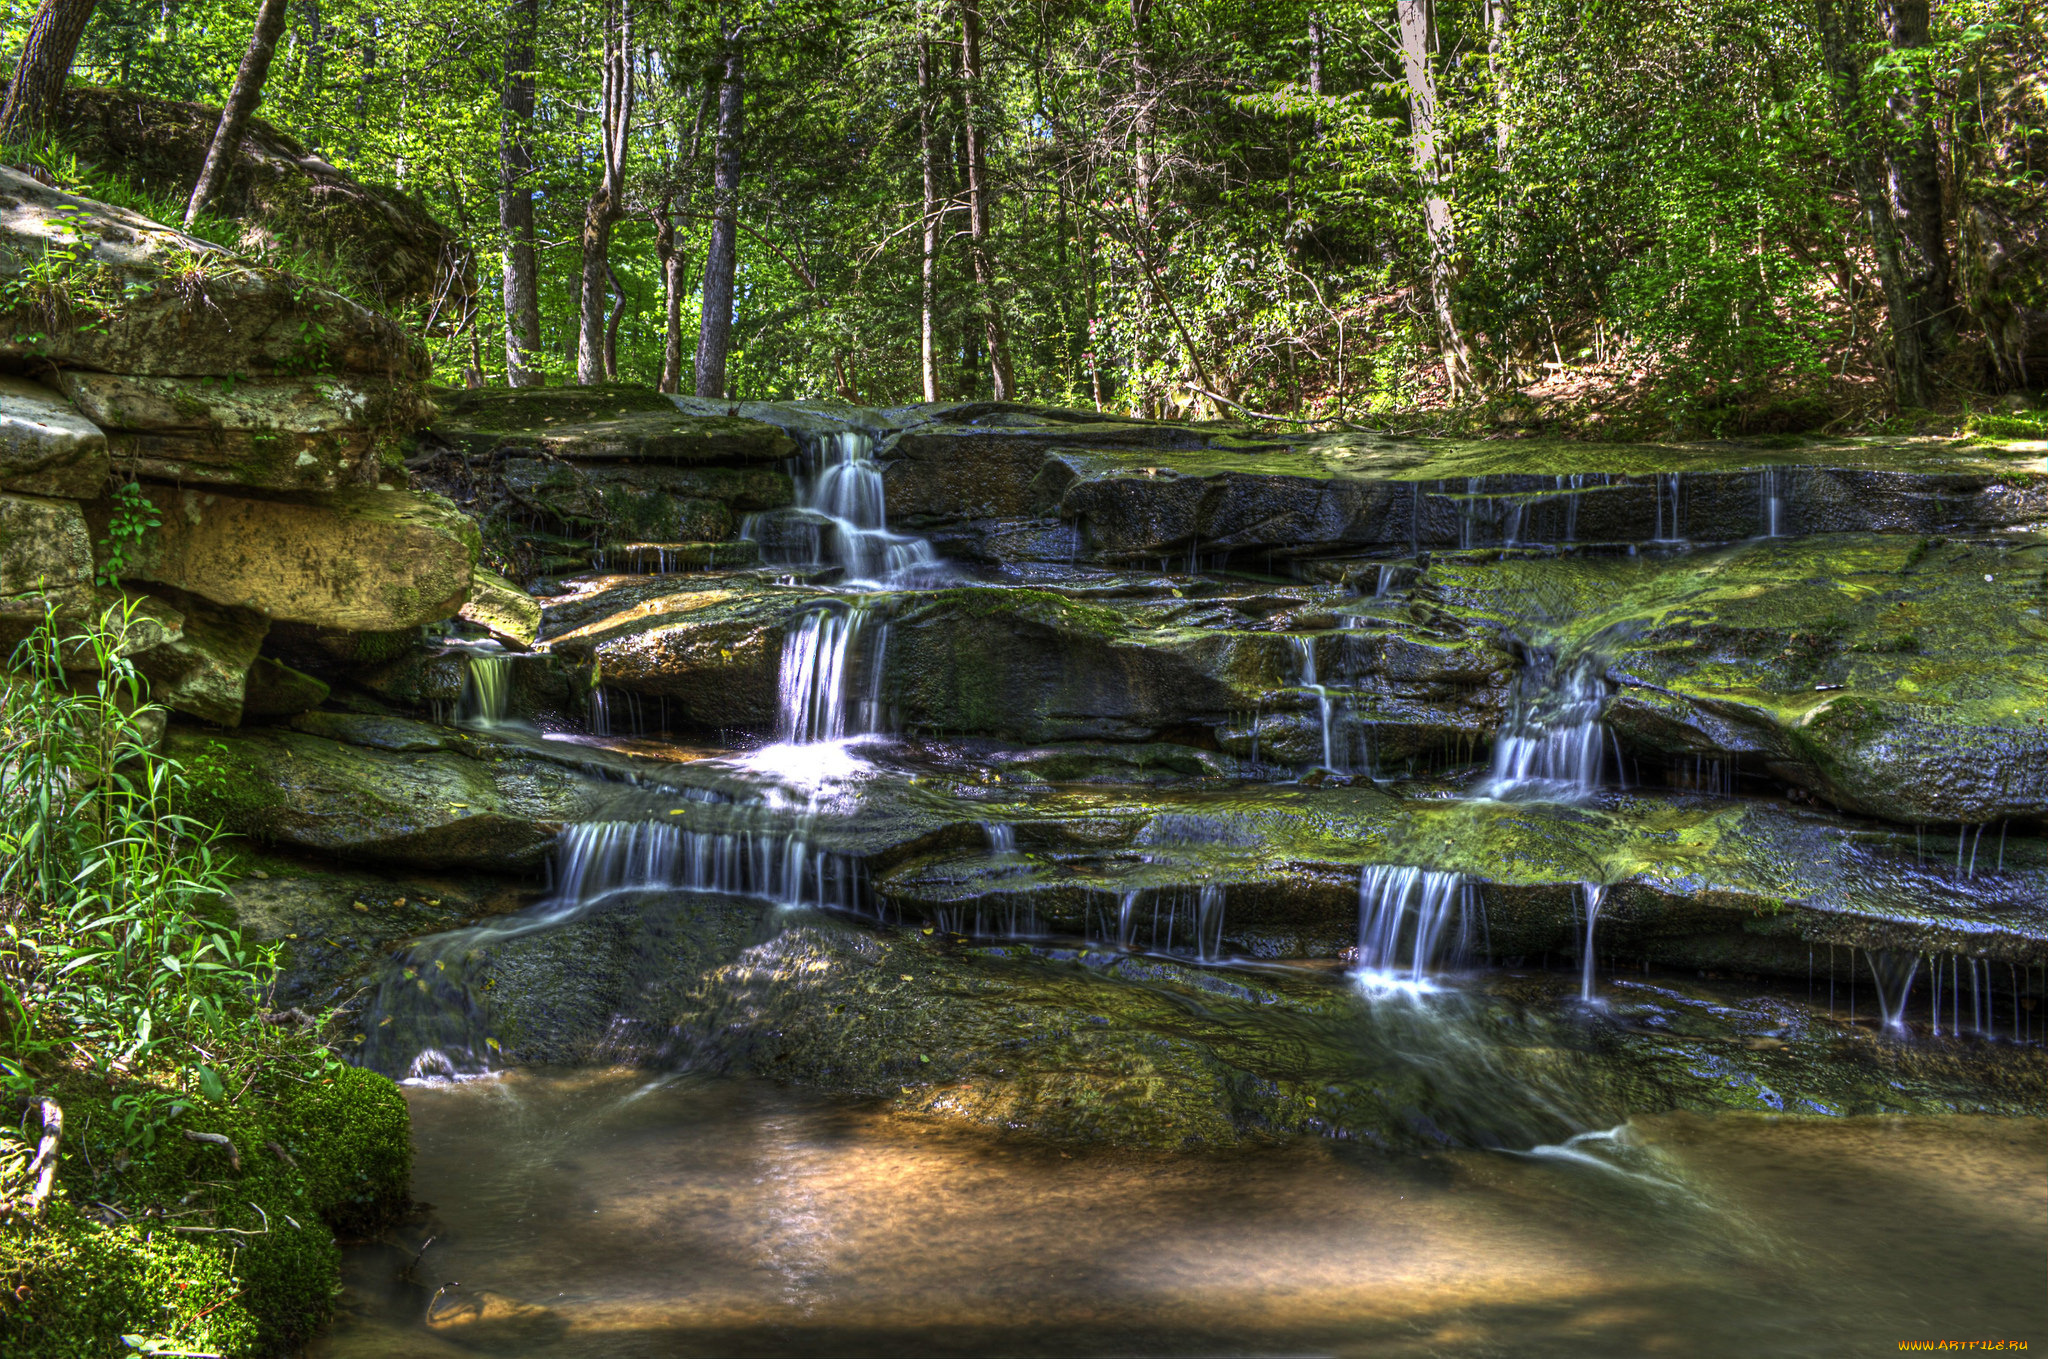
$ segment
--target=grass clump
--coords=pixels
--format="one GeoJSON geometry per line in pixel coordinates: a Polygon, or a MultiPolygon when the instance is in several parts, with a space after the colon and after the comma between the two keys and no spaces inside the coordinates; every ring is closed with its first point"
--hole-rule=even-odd
{"type": "Polygon", "coordinates": [[[173,1350],[226,1356],[283,1353],[303,1345],[330,1316],[338,1278],[336,1234],[373,1232],[405,1205],[411,1161],[406,1108],[389,1080],[341,1064],[320,1040],[323,1018],[269,1008],[277,951],[245,940],[232,925],[223,888],[230,866],[216,830],[177,811],[184,774],[152,748],[163,719],[124,653],[131,617],[119,607],[75,634],[52,612],[15,652],[0,695],[0,1261],[0,1352],[26,1359],[173,1350]]]}

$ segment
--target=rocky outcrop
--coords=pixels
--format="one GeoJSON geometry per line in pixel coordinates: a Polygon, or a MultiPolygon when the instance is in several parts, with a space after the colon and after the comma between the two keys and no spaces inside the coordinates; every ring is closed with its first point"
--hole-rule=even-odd
{"type": "MultiPolygon", "coordinates": [[[[464,259],[458,237],[405,196],[368,185],[339,170],[283,132],[260,119],[251,121],[208,210],[242,225],[241,249],[258,255],[279,249],[311,256],[362,294],[392,308],[428,297],[464,259]]],[[[61,121],[82,159],[125,176],[139,186],[182,200],[197,179],[220,118],[218,109],[116,89],[74,87],[65,94],[61,121]]]]}
{"type": "Polygon", "coordinates": [[[20,378],[0,376],[0,490],[70,498],[89,498],[99,493],[109,475],[108,440],[102,428],[85,418],[58,393],[37,383],[20,378]]]}

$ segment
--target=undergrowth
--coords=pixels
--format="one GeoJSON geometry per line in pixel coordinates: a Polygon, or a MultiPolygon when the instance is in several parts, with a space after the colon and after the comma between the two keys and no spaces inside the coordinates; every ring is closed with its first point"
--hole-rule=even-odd
{"type": "Polygon", "coordinates": [[[0,1099],[0,1350],[11,1356],[95,1355],[145,1350],[231,1355],[275,1353],[301,1345],[330,1314],[339,1264],[333,1232],[371,1231],[404,1202],[410,1155],[404,1106],[388,1080],[343,1065],[321,1040],[326,1018],[268,1008],[278,969],[275,947],[249,942],[232,926],[224,889],[231,865],[218,832],[173,810],[183,773],[153,749],[164,720],[126,654],[131,615],[119,606],[76,632],[52,608],[0,678],[0,1099]]]}

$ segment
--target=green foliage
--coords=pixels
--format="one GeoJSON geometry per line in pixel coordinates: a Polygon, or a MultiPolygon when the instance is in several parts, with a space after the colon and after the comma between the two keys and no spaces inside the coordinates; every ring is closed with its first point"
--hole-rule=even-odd
{"type": "Polygon", "coordinates": [[[229,867],[214,829],[177,808],[190,799],[181,769],[152,749],[162,717],[126,655],[134,619],[118,606],[75,633],[53,610],[15,652],[0,702],[0,1101],[28,1095],[59,1100],[66,1113],[56,1192],[39,1217],[27,1211],[27,1133],[0,1127],[0,1348],[35,1358],[120,1353],[123,1345],[240,1355],[284,1353],[303,1344],[330,1315],[339,1262],[331,1230],[372,1231],[404,1203],[410,1160],[404,1104],[388,1080],[344,1066],[301,1025],[266,1020],[266,999],[277,975],[276,947],[250,943],[231,924],[223,903],[229,867]],[[227,1136],[236,1155],[189,1134],[227,1136]]]}
{"type": "Polygon", "coordinates": [[[155,506],[138,482],[132,480],[114,490],[111,496],[113,507],[107,534],[99,543],[101,562],[97,575],[98,583],[107,586],[118,586],[121,572],[127,567],[129,551],[139,545],[149,532],[162,526],[155,506]]]}

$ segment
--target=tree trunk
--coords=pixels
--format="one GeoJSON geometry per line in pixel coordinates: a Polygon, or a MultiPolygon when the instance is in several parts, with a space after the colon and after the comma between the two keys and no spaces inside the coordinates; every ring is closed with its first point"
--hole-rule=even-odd
{"type": "Polygon", "coordinates": [[[940,171],[935,134],[935,82],[931,39],[920,39],[917,71],[920,105],[920,153],[922,184],[922,221],[920,363],[924,401],[936,402],[940,399],[937,330],[937,273],[943,214],[940,199],[940,171]]]}
{"type": "Polygon", "coordinates": [[[1866,144],[1861,62],[1855,51],[1861,30],[1859,0],[1851,0],[1838,12],[1835,0],[1815,0],[1824,60],[1832,73],[1837,114],[1850,140],[1849,167],[1878,263],[1893,342],[1897,400],[1901,407],[1926,407],[1929,389],[1919,322],[1878,160],[1866,144]]]}
{"type": "Polygon", "coordinates": [[[508,386],[540,386],[538,280],[533,196],[531,185],[538,0],[513,0],[510,29],[507,39],[501,109],[499,216],[503,245],[503,299],[508,386]]]}
{"type": "MultiPolygon", "coordinates": [[[[1887,102],[1894,126],[1887,150],[1890,207],[1899,230],[1902,263],[1920,323],[1923,347],[1935,352],[1945,347],[1954,330],[1954,276],[1946,241],[1938,142],[1925,71],[1914,70],[1910,79],[1887,102]]],[[[1929,47],[1929,0],[1879,0],[1888,39],[1894,52],[1923,51],[1929,47]]]]}
{"type": "Polygon", "coordinates": [[[1495,109],[1496,165],[1505,172],[1509,166],[1512,130],[1508,115],[1507,92],[1508,81],[1506,51],[1512,18],[1510,0],[1485,0],[1485,15],[1488,35],[1487,60],[1491,96],[1495,109]]]}
{"type": "Polygon", "coordinates": [[[604,378],[608,381],[617,381],[619,376],[617,357],[618,332],[627,301],[626,291],[613,266],[607,260],[606,279],[615,299],[606,322],[603,358],[604,378]]]}
{"type": "Polygon", "coordinates": [[[49,132],[62,100],[64,88],[77,47],[94,7],[94,0],[43,0],[33,19],[0,112],[0,142],[19,143],[37,139],[49,132]]]}
{"type": "Polygon", "coordinates": [[[1430,58],[1431,0],[1397,0],[1404,73],[1409,93],[1411,134],[1414,164],[1424,192],[1424,218],[1429,286],[1447,378],[1454,396],[1473,385],[1473,359],[1457,317],[1453,294],[1456,277],[1456,239],[1450,205],[1442,190],[1445,161],[1439,145],[1437,89],[1430,58]]]}
{"type": "Polygon", "coordinates": [[[258,102],[287,16],[287,0],[262,0],[249,46],[241,62],[207,154],[185,210],[183,223],[188,229],[195,223],[207,202],[225,178],[258,102]]]}
{"type": "Polygon", "coordinates": [[[721,398],[726,392],[737,255],[737,203],[741,166],[744,102],[744,50],[737,39],[729,39],[719,93],[715,156],[713,221],[703,278],[700,331],[695,361],[695,394],[705,398],[721,398]]]}
{"type": "Polygon", "coordinates": [[[962,29],[962,66],[970,216],[970,239],[973,268],[982,305],[993,398],[1000,401],[1014,399],[1014,383],[990,240],[991,227],[990,190],[986,160],[984,117],[985,98],[982,86],[980,0],[959,0],[962,29]]]}
{"type": "Polygon", "coordinates": [[[579,383],[589,385],[605,377],[606,297],[610,267],[608,257],[612,229],[624,208],[624,169],[633,98],[631,10],[628,0],[612,0],[605,15],[601,89],[603,154],[602,179],[587,204],[581,242],[582,252],[577,363],[579,383]]]}
{"type": "Polygon", "coordinates": [[[672,198],[665,197],[656,218],[656,250],[664,291],[664,355],[658,390],[665,393],[678,393],[682,358],[681,309],[684,280],[682,257],[676,243],[672,198]]]}

